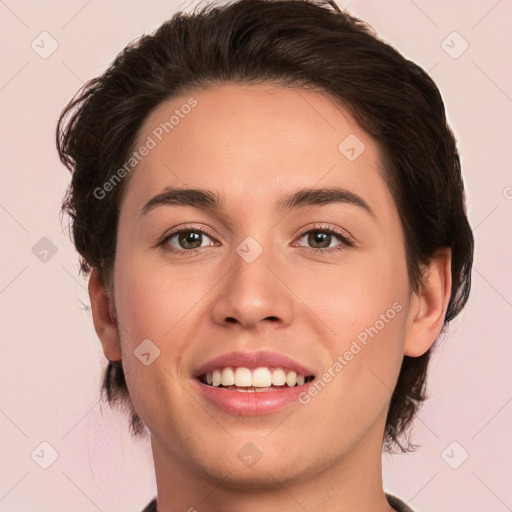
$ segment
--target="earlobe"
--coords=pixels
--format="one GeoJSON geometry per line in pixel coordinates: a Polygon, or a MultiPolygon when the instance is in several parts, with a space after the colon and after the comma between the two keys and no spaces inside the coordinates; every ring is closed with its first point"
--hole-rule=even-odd
{"type": "Polygon", "coordinates": [[[423,272],[423,281],[418,292],[414,294],[413,300],[410,310],[410,317],[408,321],[407,332],[404,348],[404,355],[412,357],[418,357],[424,354],[433,344],[442,330],[447,309],[451,294],[451,250],[447,248],[437,250],[423,272]]]}
{"type": "Polygon", "coordinates": [[[99,269],[93,268],[89,278],[88,288],[94,327],[102,345],[105,356],[112,361],[116,361],[121,360],[121,349],[118,326],[113,302],[107,293],[100,275],[99,269]]]}

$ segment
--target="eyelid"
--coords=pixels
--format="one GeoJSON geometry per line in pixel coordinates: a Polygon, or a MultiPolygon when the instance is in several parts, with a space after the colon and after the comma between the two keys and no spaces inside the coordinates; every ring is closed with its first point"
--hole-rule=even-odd
{"type": "MultiPolygon", "coordinates": [[[[159,238],[156,245],[159,246],[165,246],[169,239],[175,236],[181,232],[193,231],[198,232],[205,234],[214,241],[218,242],[211,232],[209,228],[201,224],[185,224],[176,228],[172,228],[159,238]]],[[[168,249],[172,251],[191,253],[200,249],[191,249],[187,250],[183,249],[171,248],[173,249],[168,249]]]]}
{"type": "Polygon", "coordinates": [[[325,223],[316,223],[312,226],[310,225],[301,229],[296,237],[298,238],[309,232],[314,231],[322,231],[334,233],[340,237],[346,243],[352,245],[356,245],[356,239],[347,231],[343,229],[333,225],[325,223]]]}

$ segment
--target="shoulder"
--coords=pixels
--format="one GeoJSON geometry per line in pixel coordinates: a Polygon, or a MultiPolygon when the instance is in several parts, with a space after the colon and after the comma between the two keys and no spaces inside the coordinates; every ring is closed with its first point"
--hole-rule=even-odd
{"type": "Polygon", "coordinates": [[[398,512],[414,512],[408,505],[398,498],[389,494],[386,494],[386,498],[389,504],[398,512]]]}
{"type": "Polygon", "coordinates": [[[148,504],[143,510],[142,512],[157,512],[157,508],[156,507],[157,503],[156,498],[148,504]]]}

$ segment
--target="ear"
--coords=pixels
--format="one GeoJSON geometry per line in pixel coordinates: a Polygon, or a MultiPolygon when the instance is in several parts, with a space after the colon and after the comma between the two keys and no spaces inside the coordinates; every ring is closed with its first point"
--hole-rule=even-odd
{"type": "Polygon", "coordinates": [[[121,348],[118,325],[115,316],[114,304],[108,295],[100,275],[99,269],[93,267],[89,280],[88,287],[94,326],[97,334],[101,342],[105,356],[112,361],[116,361],[121,360],[121,348]]]}
{"type": "Polygon", "coordinates": [[[425,353],[433,344],[439,335],[444,324],[444,320],[451,293],[452,280],[451,275],[451,249],[446,248],[437,250],[428,265],[423,270],[423,281],[420,285],[420,290],[412,296],[404,349],[404,355],[412,357],[418,357],[425,353]]]}

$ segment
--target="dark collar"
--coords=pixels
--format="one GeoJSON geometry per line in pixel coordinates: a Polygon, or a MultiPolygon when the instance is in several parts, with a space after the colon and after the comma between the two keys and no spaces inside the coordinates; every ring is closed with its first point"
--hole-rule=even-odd
{"type": "MultiPolygon", "coordinates": [[[[414,512],[408,505],[398,498],[392,495],[386,494],[387,502],[398,512],[414,512]]],[[[150,502],[142,512],[157,512],[157,503],[156,498],[150,502]]]]}

